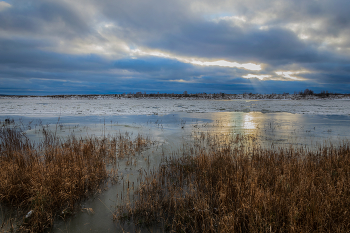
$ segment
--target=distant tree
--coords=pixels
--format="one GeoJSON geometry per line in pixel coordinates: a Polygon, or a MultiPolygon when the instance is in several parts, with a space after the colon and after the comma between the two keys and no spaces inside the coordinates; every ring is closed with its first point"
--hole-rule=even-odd
{"type": "Polygon", "coordinates": [[[307,89],[305,89],[303,93],[303,95],[306,95],[304,96],[308,95],[312,95],[315,93],[311,90],[307,89]]]}
{"type": "Polygon", "coordinates": [[[325,90],[321,91],[320,96],[323,97],[328,97],[329,96],[329,92],[327,91],[323,91],[325,90]]]}

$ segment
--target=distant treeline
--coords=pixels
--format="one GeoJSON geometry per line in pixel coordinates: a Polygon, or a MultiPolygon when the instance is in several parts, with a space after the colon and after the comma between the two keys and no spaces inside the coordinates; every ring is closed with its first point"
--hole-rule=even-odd
{"type": "Polygon", "coordinates": [[[295,92],[294,94],[296,95],[309,96],[311,95],[323,97],[327,97],[331,95],[343,95],[345,94],[334,93],[326,91],[322,91],[319,93],[313,93],[315,92],[309,89],[305,89],[304,91],[295,92]]]}
{"type": "Polygon", "coordinates": [[[185,90],[182,94],[176,93],[159,93],[133,92],[118,94],[96,94],[74,95],[48,95],[44,96],[26,95],[8,95],[5,97],[40,97],[63,98],[110,98],[165,98],[190,98],[213,99],[282,99],[309,98],[313,98],[311,97],[320,98],[325,98],[329,97],[338,98],[349,98],[350,94],[333,93],[326,91],[321,91],[320,93],[316,93],[308,88],[303,91],[295,91],[294,94],[286,93],[278,94],[274,93],[268,94],[259,94],[247,93],[239,94],[215,93],[189,93],[185,90]]]}

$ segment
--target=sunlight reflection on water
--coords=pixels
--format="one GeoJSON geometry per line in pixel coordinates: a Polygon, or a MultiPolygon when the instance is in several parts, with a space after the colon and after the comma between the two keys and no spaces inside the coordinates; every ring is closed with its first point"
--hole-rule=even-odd
{"type": "MultiPolygon", "coordinates": [[[[347,140],[350,132],[350,116],[342,116],[308,115],[286,113],[234,112],[218,112],[214,113],[176,113],[165,115],[111,116],[82,116],[70,117],[52,118],[41,118],[10,116],[6,118],[14,118],[17,123],[20,117],[29,139],[39,142],[43,138],[40,124],[57,133],[59,137],[64,138],[73,134],[78,137],[94,136],[100,137],[127,132],[134,137],[139,133],[160,143],[143,152],[141,157],[134,158],[137,162],[138,166],[127,166],[124,161],[120,161],[118,168],[123,177],[131,182],[137,182],[138,169],[150,170],[158,167],[163,155],[167,156],[180,149],[184,145],[190,144],[194,134],[207,133],[216,134],[227,142],[227,135],[234,137],[239,134],[255,136],[253,143],[265,147],[301,146],[316,149],[325,142],[340,143],[341,140],[347,140]],[[144,159],[149,157],[149,163],[144,159]],[[30,128],[27,126],[31,122],[30,128]]],[[[86,200],[82,205],[93,209],[95,214],[80,212],[66,222],[58,221],[53,232],[84,232],[90,231],[95,232],[113,232],[122,230],[119,225],[112,221],[111,212],[118,202],[115,197],[120,193],[121,185],[117,184],[100,194],[97,199],[86,200]]],[[[131,225],[128,231],[134,231],[131,225]]],[[[0,117],[2,123],[5,117],[0,117]]]]}
{"type": "Polygon", "coordinates": [[[247,130],[251,130],[256,128],[256,126],[254,122],[253,117],[251,113],[249,113],[245,115],[244,118],[244,123],[243,128],[247,130]]]}

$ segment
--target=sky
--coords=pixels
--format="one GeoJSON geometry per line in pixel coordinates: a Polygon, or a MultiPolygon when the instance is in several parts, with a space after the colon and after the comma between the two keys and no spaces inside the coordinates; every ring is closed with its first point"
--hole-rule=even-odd
{"type": "Polygon", "coordinates": [[[203,93],[293,93],[307,88],[317,92],[325,91],[350,94],[350,0],[170,0],[0,0],[0,94],[15,95],[101,94],[130,93],[142,92],[151,93],[203,93]]]}

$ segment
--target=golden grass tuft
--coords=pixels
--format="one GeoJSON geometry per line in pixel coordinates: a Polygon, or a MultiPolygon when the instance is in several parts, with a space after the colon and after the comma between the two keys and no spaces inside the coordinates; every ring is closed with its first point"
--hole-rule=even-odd
{"type": "Polygon", "coordinates": [[[165,226],[164,230],[174,232],[348,232],[350,228],[350,147],[348,142],[339,147],[324,147],[312,152],[305,149],[276,149],[246,148],[237,142],[244,139],[235,137],[230,140],[203,134],[190,150],[192,154],[183,153],[180,157],[172,157],[159,167],[159,171],[146,176],[136,195],[136,201],[126,206],[131,208],[120,207],[117,214],[121,218],[129,215],[136,223],[151,225],[161,221],[165,226]]]}
{"type": "MultiPolygon", "coordinates": [[[[107,171],[106,165],[117,161],[117,152],[124,157],[132,154],[146,146],[149,141],[139,135],[134,141],[127,136],[122,135],[110,139],[106,138],[100,139],[96,138],[78,139],[72,136],[66,141],[62,141],[43,127],[44,138],[41,144],[35,145],[30,142],[19,128],[3,126],[0,130],[0,202],[19,209],[22,213],[23,219],[19,221],[16,230],[22,232],[41,232],[53,226],[53,220],[59,216],[63,218],[73,214],[78,207],[78,202],[90,195],[100,191],[101,185],[109,176],[112,172],[107,171]],[[121,149],[120,145],[128,145],[121,149]]],[[[114,176],[117,170],[112,169],[114,176]]]]}

